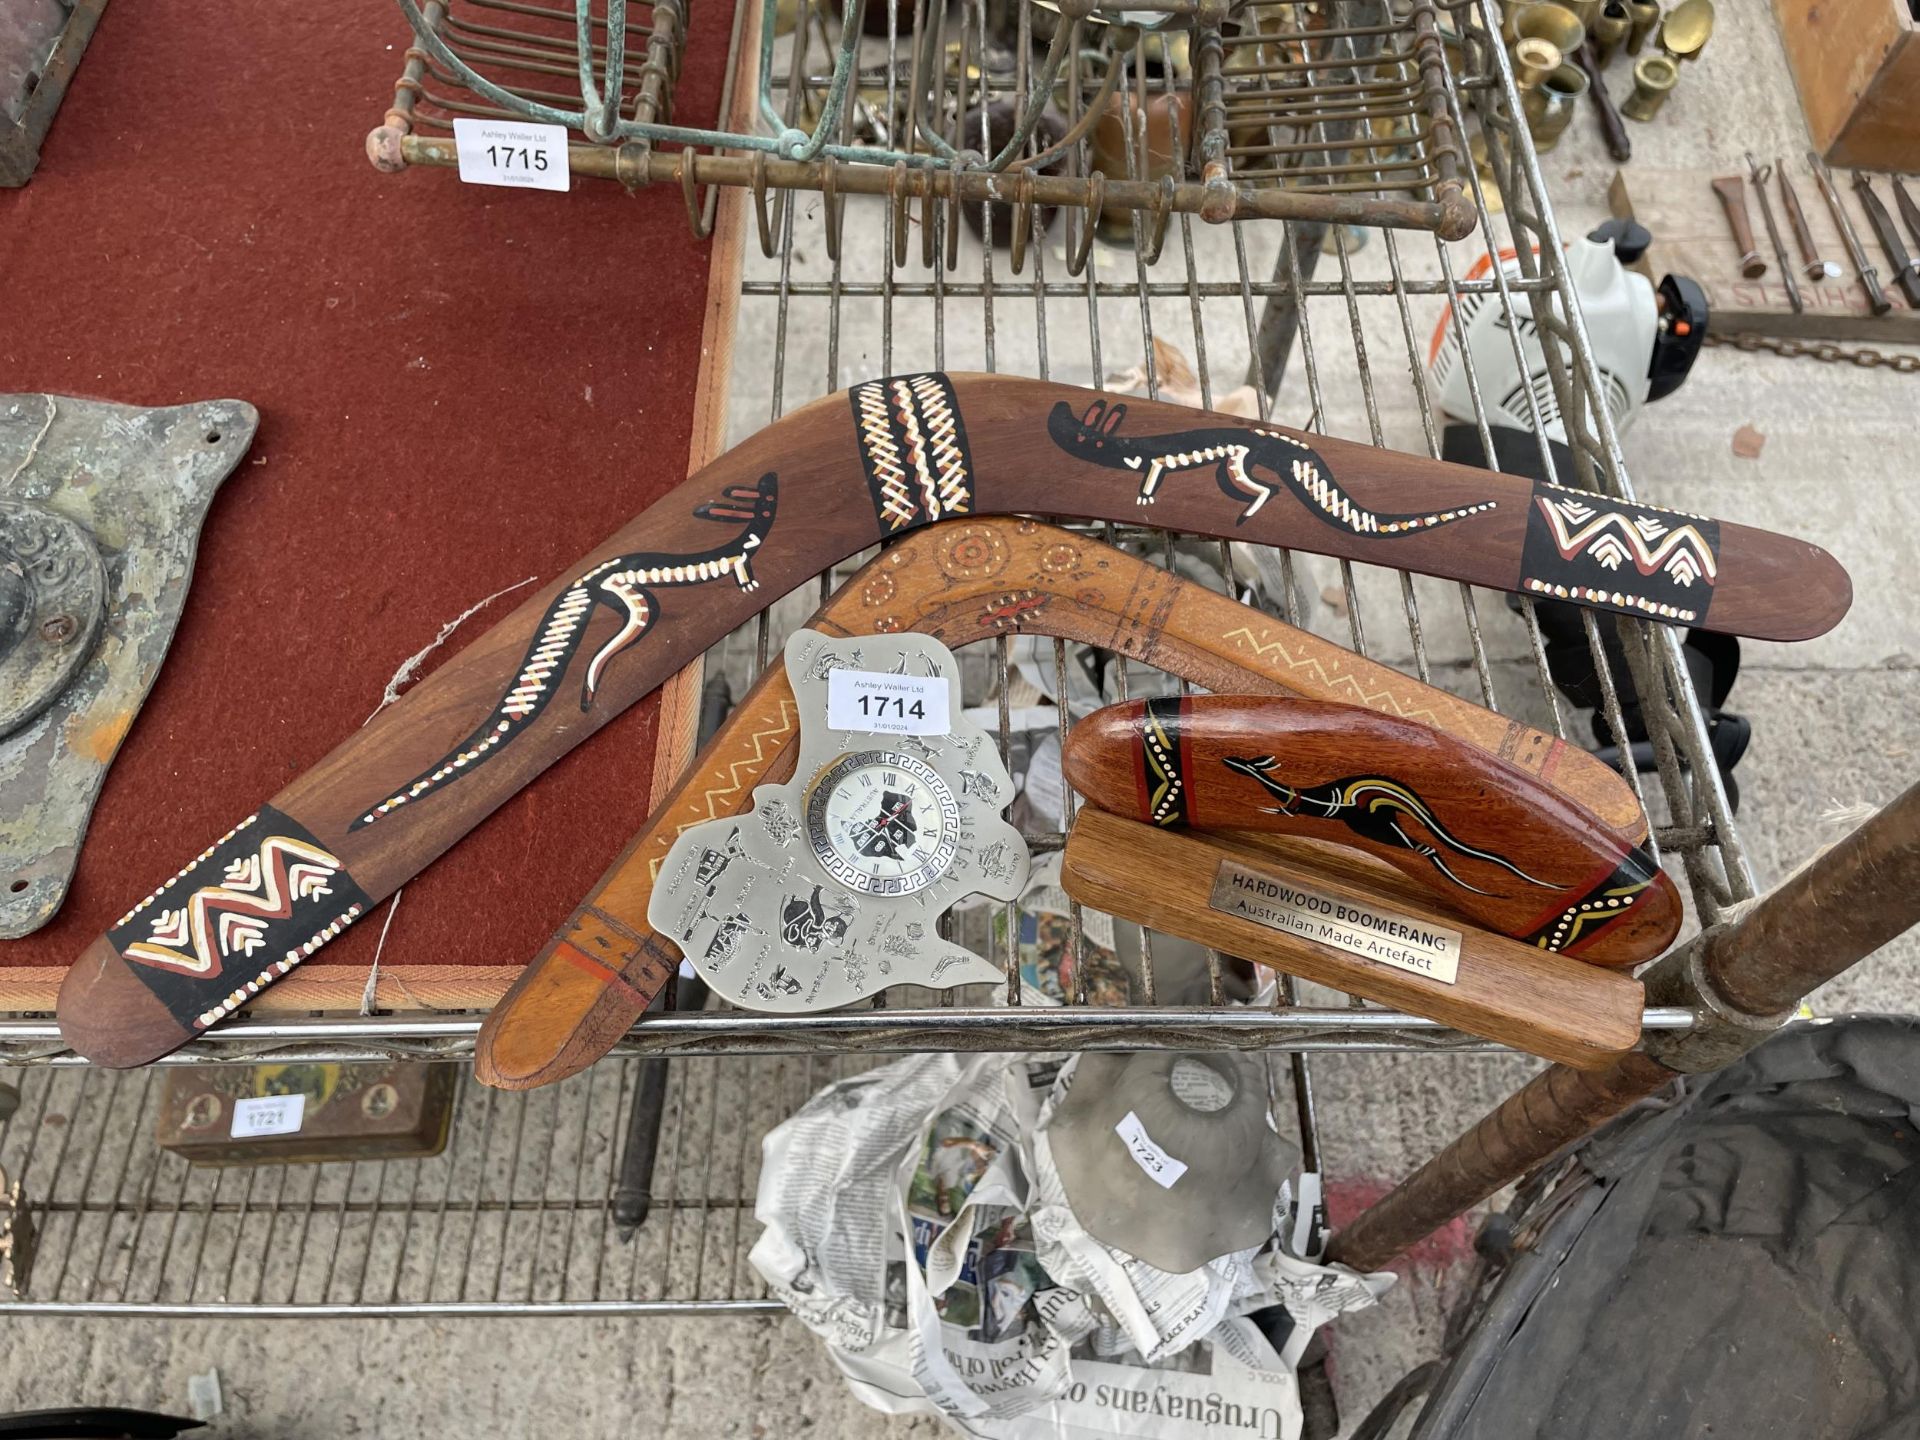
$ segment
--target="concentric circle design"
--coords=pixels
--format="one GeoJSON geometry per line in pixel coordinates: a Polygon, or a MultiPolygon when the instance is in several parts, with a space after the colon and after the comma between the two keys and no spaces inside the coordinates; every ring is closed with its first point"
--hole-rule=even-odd
{"type": "Polygon", "coordinates": [[[1075,545],[1063,541],[1048,545],[1042,551],[1039,558],[1042,570],[1047,574],[1056,575],[1076,569],[1080,562],[1080,553],[1075,545]]]}
{"type": "Polygon", "coordinates": [[[1006,567],[1009,557],[1005,543],[992,528],[973,525],[962,526],[939,554],[939,564],[944,573],[955,579],[975,580],[994,577],[1006,567]]]}

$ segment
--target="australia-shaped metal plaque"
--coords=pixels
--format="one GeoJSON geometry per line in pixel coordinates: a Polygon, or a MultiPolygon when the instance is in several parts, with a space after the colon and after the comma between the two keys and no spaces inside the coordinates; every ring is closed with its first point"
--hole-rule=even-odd
{"type": "Polygon", "coordinates": [[[1015,789],[988,734],[962,714],[959,668],[952,654],[935,640],[911,634],[835,639],[802,629],[788,640],[784,658],[800,716],[799,756],[793,781],[756,788],[751,812],[690,827],[680,835],[659,869],[647,914],[653,930],[675,941],[711,988],[746,1009],[776,1012],[816,1011],[847,1005],[892,984],[942,987],[1003,981],[999,968],[937,934],[937,921],[953,903],[974,893],[1011,901],[1027,883],[1029,856],[1019,833],[999,816],[1015,789]]]}

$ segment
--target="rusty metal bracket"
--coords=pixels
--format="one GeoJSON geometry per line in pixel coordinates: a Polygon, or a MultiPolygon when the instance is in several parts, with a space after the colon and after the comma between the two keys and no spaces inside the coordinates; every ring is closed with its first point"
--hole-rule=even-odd
{"type": "Polygon", "coordinates": [[[98,790],[164,659],[185,600],[201,525],[213,495],[250,446],[259,418],[252,406],[230,399],[155,410],[40,394],[0,395],[0,695],[0,856],[0,938],[18,938],[47,923],[64,899],[98,790]]]}
{"type": "Polygon", "coordinates": [[[1649,1006],[1676,1006],[1694,1011],[1695,1025],[1683,1031],[1646,1033],[1640,1048],[1652,1059],[1671,1070],[1685,1074],[1706,1073],[1729,1066],[1794,1018],[1796,1006],[1766,1015],[1755,1015],[1738,1008],[1723,994],[1704,962],[1710,946],[1718,942],[1728,927],[1723,925],[1700,935],[1655,963],[1641,974],[1649,1006]]]}

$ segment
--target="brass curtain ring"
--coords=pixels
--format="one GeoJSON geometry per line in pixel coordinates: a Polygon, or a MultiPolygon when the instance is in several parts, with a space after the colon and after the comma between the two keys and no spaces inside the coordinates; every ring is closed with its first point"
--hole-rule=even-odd
{"type": "Polygon", "coordinates": [[[690,146],[680,152],[678,167],[679,178],[693,236],[697,240],[705,240],[711,233],[712,223],[704,218],[698,194],[695,170],[695,151],[690,146]]]}
{"type": "Polygon", "coordinates": [[[1067,270],[1070,276],[1077,277],[1083,273],[1088,260],[1097,224],[1103,208],[1106,177],[1104,172],[1095,170],[1088,177],[1087,198],[1085,204],[1085,213],[1081,223],[1081,232],[1068,257],[1067,270]]]}
{"type": "Polygon", "coordinates": [[[903,268],[906,262],[910,221],[908,204],[910,173],[907,163],[903,160],[895,163],[890,172],[888,190],[892,222],[892,260],[895,268],[903,268]]]}
{"type": "MultiPolygon", "coordinates": [[[[1010,253],[1010,267],[1013,275],[1022,274],[1034,212],[1033,192],[1034,176],[1030,169],[1019,169],[1014,172],[1015,201],[1013,215],[1013,229],[1010,253]]],[[[983,228],[987,241],[991,244],[991,219],[990,212],[983,228]]]]}
{"type": "Polygon", "coordinates": [[[755,152],[750,179],[750,188],[754,202],[759,238],[764,257],[772,259],[775,255],[773,227],[767,204],[767,153],[763,150],[755,152]]]}
{"type": "Polygon", "coordinates": [[[1143,263],[1149,266],[1156,264],[1162,251],[1172,212],[1175,192],[1175,181],[1171,175],[1162,176],[1149,212],[1152,218],[1147,245],[1140,250],[1143,263]]]}
{"type": "Polygon", "coordinates": [[[841,224],[841,203],[837,188],[838,161],[828,158],[822,162],[821,189],[824,205],[823,221],[826,227],[826,251],[830,263],[838,263],[840,258],[841,224]]]}

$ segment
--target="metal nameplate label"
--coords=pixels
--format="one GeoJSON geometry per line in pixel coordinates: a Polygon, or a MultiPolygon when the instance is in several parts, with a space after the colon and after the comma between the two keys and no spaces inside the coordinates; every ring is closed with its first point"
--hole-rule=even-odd
{"type": "Polygon", "coordinates": [[[1407,915],[1294,884],[1230,860],[1219,864],[1209,904],[1214,910],[1450,985],[1455,984],[1462,946],[1462,933],[1407,915]]]}

